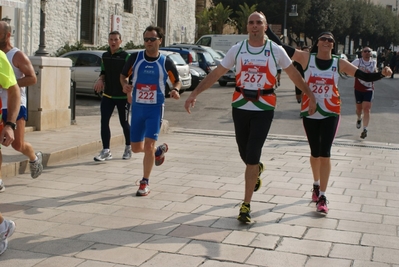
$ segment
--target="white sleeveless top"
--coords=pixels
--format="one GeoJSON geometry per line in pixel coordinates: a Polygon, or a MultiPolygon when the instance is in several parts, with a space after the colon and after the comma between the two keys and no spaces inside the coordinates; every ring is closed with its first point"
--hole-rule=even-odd
{"type": "MultiPolygon", "coordinates": [[[[15,47],[6,53],[7,58],[11,65],[13,69],[16,79],[17,80],[22,78],[25,76],[18,68],[14,66],[13,62],[13,58],[16,52],[21,51],[17,48],[15,47]]],[[[7,109],[7,104],[8,96],[7,91],[1,88],[0,90],[1,98],[3,106],[3,109],[7,109]]],[[[20,87],[21,101],[21,106],[27,107],[26,106],[27,101],[26,92],[26,87],[20,87]]]]}

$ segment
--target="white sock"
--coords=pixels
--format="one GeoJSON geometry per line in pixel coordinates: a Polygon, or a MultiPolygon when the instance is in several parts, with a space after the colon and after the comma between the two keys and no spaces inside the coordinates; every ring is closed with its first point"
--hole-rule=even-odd
{"type": "Polygon", "coordinates": [[[37,155],[34,161],[30,161],[30,163],[33,163],[37,161],[38,159],[37,155]]]}
{"type": "Polygon", "coordinates": [[[320,180],[317,180],[316,182],[315,180],[313,184],[316,185],[320,186],[320,180]]]}
{"type": "Polygon", "coordinates": [[[321,191],[320,190],[319,197],[321,196],[325,196],[325,192],[321,191]]]}

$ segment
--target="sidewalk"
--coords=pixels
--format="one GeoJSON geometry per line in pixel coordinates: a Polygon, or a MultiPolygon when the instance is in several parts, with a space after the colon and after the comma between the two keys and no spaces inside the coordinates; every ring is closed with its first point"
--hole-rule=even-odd
{"type": "Polygon", "coordinates": [[[29,173],[19,173],[26,170],[26,159],[8,148],[2,148],[8,177],[3,176],[7,191],[0,194],[0,212],[17,223],[17,230],[10,239],[9,248],[0,258],[0,267],[77,266],[81,267],[166,266],[236,267],[240,266],[307,267],[399,267],[399,213],[397,196],[399,192],[399,145],[365,142],[359,144],[345,140],[336,140],[332,150],[332,173],[327,194],[330,211],[326,217],[315,212],[315,204],[310,202],[312,180],[309,162],[309,148],[304,136],[269,136],[263,149],[262,158],[266,168],[262,176],[263,186],[254,195],[251,207],[254,223],[247,225],[240,224],[236,219],[244,189],[244,166],[239,158],[233,133],[225,131],[200,131],[173,127],[161,135],[158,143],[167,142],[169,147],[165,163],[159,167],[154,167],[150,182],[152,192],[146,197],[135,197],[137,187],[133,184],[142,176],[142,154],[134,154],[131,160],[121,160],[124,146],[117,119],[111,119],[114,135],[111,147],[114,159],[106,162],[94,162],[93,158],[101,149],[99,130],[99,117],[77,117],[77,124],[62,130],[26,133],[26,139],[45,154],[45,170],[39,178],[32,180],[29,173]]]}

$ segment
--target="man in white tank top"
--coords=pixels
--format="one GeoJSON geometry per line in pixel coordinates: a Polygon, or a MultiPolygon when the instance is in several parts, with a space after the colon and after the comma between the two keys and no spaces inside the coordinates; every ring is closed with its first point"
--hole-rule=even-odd
{"type": "MultiPolygon", "coordinates": [[[[357,129],[361,128],[362,120],[363,122],[363,130],[360,136],[363,139],[367,137],[367,129],[370,119],[370,114],[372,103],[374,96],[374,82],[366,82],[355,77],[354,90],[355,97],[356,103],[356,110],[357,118],[356,125],[357,129]],[[363,113],[363,118],[361,117],[363,113]]],[[[372,58],[371,49],[368,47],[364,47],[361,52],[362,58],[357,58],[351,63],[356,66],[361,70],[367,73],[377,72],[377,65],[376,61],[372,58]]]]}
{"type": "MultiPolygon", "coordinates": [[[[25,128],[27,118],[26,97],[26,87],[35,84],[37,80],[34,69],[28,57],[21,51],[17,48],[13,47],[10,40],[11,34],[11,28],[9,24],[4,21],[0,21],[0,48],[6,55],[13,69],[18,84],[20,88],[21,98],[20,110],[17,119],[16,124],[14,127],[15,140],[13,141],[12,146],[15,150],[20,152],[29,158],[31,177],[36,178],[41,174],[43,169],[42,160],[42,153],[40,152],[35,153],[32,145],[24,140],[25,128]]],[[[0,94],[3,105],[2,110],[4,123],[7,122],[7,92],[1,88],[0,90],[0,94]]]]}

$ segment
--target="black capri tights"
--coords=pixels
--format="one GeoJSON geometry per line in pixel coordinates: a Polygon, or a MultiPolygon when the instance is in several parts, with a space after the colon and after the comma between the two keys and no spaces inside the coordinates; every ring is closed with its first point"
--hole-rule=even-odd
{"type": "Polygon", "coordinates": [[[315,119],[303,118],[303,122],[304,128],[306,133],[312,156],[316,158],[321,157],[331,157],[331,148],[338,128],[340,117],[338,116],[321,119],[315,119]]]}
{"type": "Polygon", "coordinates": [[[235,131],[236,141],[241,159],[243,160],[245,164],[255,165],[259,163],[261,155],[263,145],[267,137],[274,115],[274,110],[264,111],[250,111],[241,109],[233,108],[232,113],[234,123],[235,131]]]}

